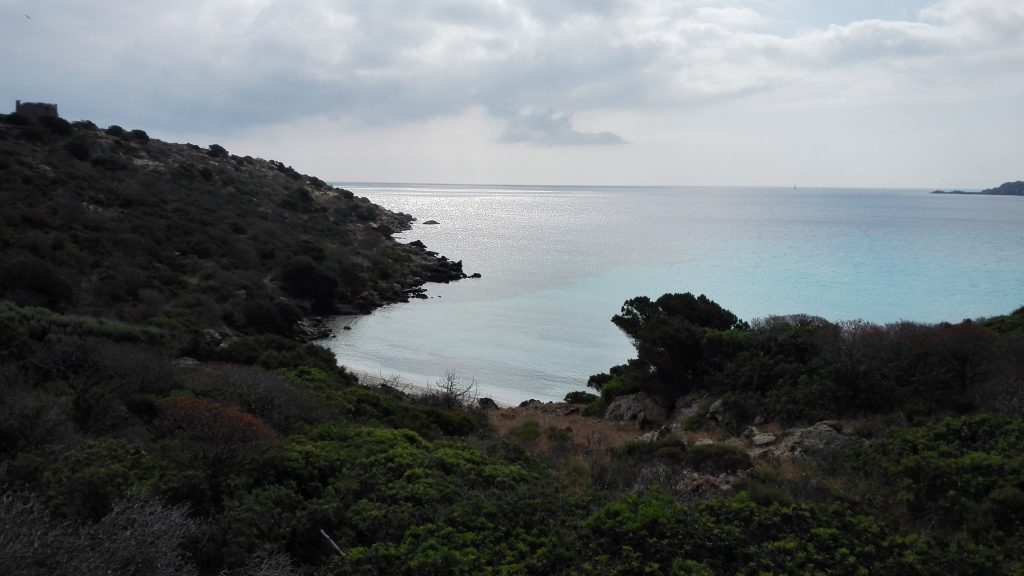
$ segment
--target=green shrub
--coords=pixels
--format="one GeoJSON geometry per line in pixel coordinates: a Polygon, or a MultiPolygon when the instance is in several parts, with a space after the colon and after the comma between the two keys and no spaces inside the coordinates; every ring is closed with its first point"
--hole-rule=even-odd
{"type": "Polygon", "coordinates": [[[583,391],[573,391],[566,394],[564,401],[573,404],[589,404],[595,401],[599,398],[598,395],[583,391]]]}
{"type": "Polygon", "coordinates": [[[540,423],[536,420],[531,419],[525,421],[517,427],[513,431],[515,437],[520,441],[527,444],[533,444],[539,441],[541,437],[540,423]]]}
{"type": "Polygon", "coordinates": [[[601,391],[600,397],[589,404],[584,410],[583,414],[589,416],[602,416],[607,408],[615,398],[633,391],[633,389],[625,384],[617,375],[603,384],[601,391]]]}
{"type": "Polygon", "coordinates": [[[676,434],[669,434],[654,441],[636,440],[624,443],[615,449],[615,454],[620,457],[628,459],[636,465],[655,460],[670,464],[679,464],[684,462],[689,449],[685,440],[676,434]]]}
{"type": "Polygon", "coordinates": [[[749,455],[741,447],[718,443],[714,444],[695,445],[689,448],[685,457],[685,463],[694,469],[703,473],[714,475],[725,473],[735,473],[742,470],[746,470],[752,468],[752,462],[749,455]]]}

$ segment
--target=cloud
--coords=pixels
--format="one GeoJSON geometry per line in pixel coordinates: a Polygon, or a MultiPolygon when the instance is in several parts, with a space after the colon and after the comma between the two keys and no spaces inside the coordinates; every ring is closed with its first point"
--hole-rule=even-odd
{"type": "Polygon", "coordinates": [[[583,132],[572,128],[572,115],[529,109],[524,109],[507,119],[505,129],[499,141],[510,143],[530,143],[548,146],[576,146],[625,144],[625,141],[619,136],[610,132],[583,132]]]}
{"type": "Polygon", "coordinates": [[[32,12],[33,20],[10,18],[0,21],[0,34],[20,57],[0,63],[0,70],[17,98],[70,100],[92,118],[112,117],[125,124],[165,130],[228,132],[322,116],[366,127],[409,124],[480,108],[506,123],[501,140],[549,146],[620,143],[624,138],[607,131],[583,132],[572,127],[572,117],[596,111],[675,110],[714,106],[739,99],[784,99],[797,104],[847,98],[933,99],[939,91],[969,99],[989,84],[1022,92],[1024,6],[1017,0],[949,0],[931,5],[914,20],[864,20],[785,33],[776,26],[780,17],[800,2],[698,0],[437,0],[426,3],[395,0],[314,0],[299,3],[282,0],[181,0],[174,2],[113,0],[99,4],[4,0],[5,13],[32,12]]]}

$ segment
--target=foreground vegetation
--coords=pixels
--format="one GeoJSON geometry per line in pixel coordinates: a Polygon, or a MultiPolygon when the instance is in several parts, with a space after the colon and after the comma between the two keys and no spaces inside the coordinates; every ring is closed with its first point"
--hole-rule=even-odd
{"type": "MultiPolygon", "coordinates": [[[[215,148],[178,157],[145,151],[155,143],[130,132],[18,120],[2,130],[0,165],[5,203],[0,318],[0,564],[8,574],[199,574],[252,575],[323,574],[729,574],[1024,574],[1024,421],[1020,417],[1024,312],[955,326],[836,324],[812,317],[771,318],[746,324],[710,300],[686,294],[629,300],[614,321],[637,343],[638,359],[591,379],[601,395],[588,410],[596,414],[618,396],[643,390],[667,406],[690,394],[722,399],[732,419],[711,422],[701,411],[686,425],[726,436],[756,420],[801,423],[844,416],[868,442],[826,458],[758,462],[736,445],[687,443],[684,432],[612,446],[578,442],[568,429],[528,421],[500,434],[482,410],[443,398],[409,396],[390,387],[364,388],[323,349],[294,339],[293,316],[367,302],[389,275],[403,288],[420,255],[386,257],[393,243],[367,224],[348,228],[353,243],[327,242],[306,283],[290,286],[289,264],[320,241],[321,228],[252,236],[232,231],[240,252],[259,249],[249,268],[228,266],[224,243],[206,238],[236,217],[239,230],[301,223],[325,205],[336,223],[352,222],[375,207],[326,189],[310,211],[295,210],[271,183],[252,184],[262,209],[239,213],[215,196],[233,188],[227,178],[240,165],[275,167],[269,162],[229,158],[215,148]],[[179,188],[178,172],[155,170],[144,179],[97,176],[93,169],[161,162],[148,156],[188,163],[214,157],[212,185],[179,188]],[[679,478],[735,478],[737,487],[714,491],[680,489],[679,478]],[[196,228],[157,237],[178,212],[196,228]],[[302,286],[335,286],[326,300],[302,286]],[[202,221],[196,210],[207,202],[218,203],[202,221]]],[[[299,179],[293,190],[317,184],[299,179]]]]}
{"type": "Polygon", "coordinates": [[[910,422],[982,410],[1017,414],[1024,410],[1021,388],[1024,371],[1024,307],[1008,315],[984,320],[930,325],[904,321],[883,326],[861,321],[835,322],[808,315],[774,316],[746,323],[707,297],[688,294],[666,294],[655,301],[643,296],[627,301],[613,321],[636,345],[637,358],[591,378],[589,384],[602,392],[603,399],[593,407],[596,412],[617,396],[641,390],[670,408],[681,397],[698,391],[720,396],[733,426],[748,424],[757,418],[786,423],[811,422],[830,418],[896,415],[910,422]]]}
{"type": "Polygon", "coordinates": [[[17,574],[127,573],[144,574],[765,574],[983,574],[1020,573],[1024,562],[1024,422],[1017,415],[984,413],[928,419],[912,426],[889,415],[886,425],[869,427],[874,439],[849,454],[826,460],[756,465],[740,489],[712,496],[673,491],[671,480],[691,470],[717,474],[754,466],[742,451],[688,445],[676,437],[595,451],[572,445],[558,429],[523,425],[511,435],[497,435],[479,410],[437,408],[440,403],[359,385],[320,348],[296,344],[269,349],[253,360],[225,355],[224,361],[199,363],[182,360],[147,329],[4,304],[0,372],[0,560],[17,574]]]}

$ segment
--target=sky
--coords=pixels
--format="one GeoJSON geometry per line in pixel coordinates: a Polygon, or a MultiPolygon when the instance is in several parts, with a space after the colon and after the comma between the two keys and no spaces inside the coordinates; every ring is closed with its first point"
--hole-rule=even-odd
{"type": "Polygon", "coordinates": [[[893,187],[981,189],[1024,177],[1024,0],[235,0],[0,0],[0,101],[13,110],[15,100],[57,102],[64,118],[140,129],[167,141],[222,145],[235,154],[277,159],[324,180],[504,184],[808,186],[893,187]]]}

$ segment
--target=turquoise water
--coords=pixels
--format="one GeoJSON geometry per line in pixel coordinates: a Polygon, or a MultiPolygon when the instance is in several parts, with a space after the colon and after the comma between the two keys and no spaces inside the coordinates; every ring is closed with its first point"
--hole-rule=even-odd
{"type": "Polygon", "coordinates": [[[655,297],[667,292],[703,293],[746,320],[773,314],[809,313],[833,320],[862,319],[879,323],[904,319],[925,322],[951,321],[1007,313],[1024,304],[1024,197],[932,195],[922,190],[733,188],[620,188],[339,184],[381,205],[440,225],[421,225],[397,236],[400,241],[422,240],[430,249],[463,261],[466,273],[481,272],[482,278],[427,286],[430,299],[390,306],[366,316],[337,318],[337,336],[324,342],[345,366],[421,386],[434,382],[448,370],[478,382],[481,394],[512,404],[526,399],[559,400],[570,390],[583,389],[588,376],[631,358],[634,350],[609,320],[626,299],[640,295],[655,297]]]}

